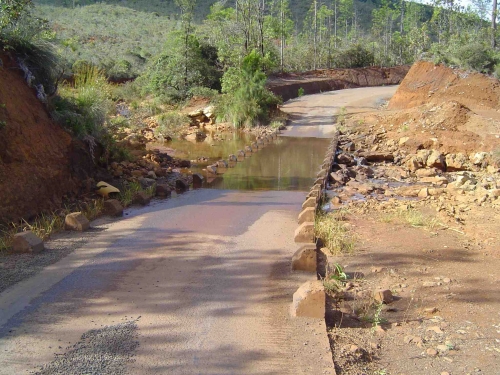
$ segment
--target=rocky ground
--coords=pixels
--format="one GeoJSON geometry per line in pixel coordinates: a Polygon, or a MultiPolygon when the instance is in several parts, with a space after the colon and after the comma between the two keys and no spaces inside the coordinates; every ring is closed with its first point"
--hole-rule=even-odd
{"type": "MultiPolygon", "coordinates": [[[[468,105],[443,98],[415,106],[406,105],[405,111],[384,110],[339,118],[342,131],[336,165],[332,173],[327,210],[346,212],[339,216],[356,241],[352,255],[328,254],[330,275],[326,280],[331,305],[328,320],[334,360],[338,374],[497,374],[500,370],[500,296],[499,292],[500,240],[498,236],[500,228],[500,124],[491,110],[487,113],[481,112],[468,97],[468,105]],[[339,277],[338,264],[347,275],[347,279],[339,277]]],[[[405,103],[401,96],[408,98],[411,81],[403,84],[389,104],[389,108],[405,103]]],[[[442,74],[451,74],[447,69],[442,74]]]]}

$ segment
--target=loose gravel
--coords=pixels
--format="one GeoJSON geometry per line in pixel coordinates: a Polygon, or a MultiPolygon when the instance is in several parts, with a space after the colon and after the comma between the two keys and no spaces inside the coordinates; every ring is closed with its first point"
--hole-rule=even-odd
{"type": "Polygon", "coordinates": [[[105,327],[97,330],[92,330],[83,334],[79,342],[72,346],[67,348],[66,353],[58,355],[54,361],[49,364],[43,366],[38,372],[34,372],[35,375],[119,375],[127,373],[126,368],[127,364],[133,361],[134,352],[139,345],[136,320],[105,327]]]}
{"type": "Polygon", "coordinates": [[[110,220],[104,219],[98,225],[94,224],[92,228],[85,232],[76,234],[75,232],[62,232],[55,235],[53,239],[45,243],[45,250],[38,254],[18,254],[0,253],[0,293],[15,284],[28,278],[33,276],[41,271],[46,267],[57,262],[74,251],[80,248],[95,238],[98,233],[106,230],[109,226],[110,220]]]}

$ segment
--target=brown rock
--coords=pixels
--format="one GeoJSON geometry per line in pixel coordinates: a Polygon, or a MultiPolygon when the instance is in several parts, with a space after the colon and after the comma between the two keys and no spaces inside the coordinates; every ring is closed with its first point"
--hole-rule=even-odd
{"type": "Polygon", "coordinates": [[[167,198],[171,196],[171,190],[168,184],[158,184],[156,187],[156,196],[159,197],[163,198],[167,198]]]}
{"type": "Polygon", "coordinates": [[[311,244],[309,245],[304,245],[299,248],[295,253],[292,258],[292,270],[311,272],[315,273],[317,270],[317,261],[316,244],[311,244]]]}
{"type": "Polygon", "coordinates": [[[175,189],[177,193],[183,193],[189,190],[189,186],[184,180],[178,179],[175,182],[175,189]]]}
{"type": "Polygon", "coordinates": [[[144,206],[149,204],[151,199],[151,198],[146,192],[142,191],[139,191],[135,193],[132,199],[132,204],[135,204],[144,206]]]}
{"type": "Polygon", "coordinates": [[[437,168],[442,170],[446,170],[446,165],[445,158],[440,152],[436,150],[432,150],[432,151],[428,157],[426,163],[427,166],[437,168]]]}
{"type": "Polygon", "coordinates": [[[122,216],[123,214],[123,207],[120,202],[116,199],[109,199],[111,200],[106,200],[104,203],[104,213],[107,215],[115,217],[116,216],[122,216]]]}
{"type": "Polygon", "coordinates": [[[297,243],[314,243],[314,237],[315,239],[314,232],[315,234],[314,227],[314,223],[312,222],[304,222],[296,229],[294,237],[294,241],[297,243]]]}
{"type": "Polygon", "coordinates": [[[301,224],[305,222],[315,222],[315,218],[316,210],[314,207],[308,207],[304,209],[303,209],[299,215],[298,218],[298,224],[301,224]]]}
{"type": "Polygon", "coordinates": [[[297,317],[307,317],[311,318],[324,319],[325,315],[325,299],[326,299],[324,287],[321,281],[316,280],[314,281],[309,281],[303,284],[293,295],[292,316],[297,317]]]}
{"type": "Polygon", "coordinates": [[[316,209],[317,205],[317,198],[315,197],[310,197],[305,200],[305,201],[302,205],[302,209],[308,208],[312,207],[312,208],[316,209]]]}
{"type": "Polygon", "coordinates": [[[430,348],[426,350],[427,355],[431,356],[432,357],[438,356],[436,355],[438,354],[437,350],[433,348],[430,348]]]}
{"type": "Polygon", "coordinates": [[[43,241],[32,232],[27,230],[26,232],[18,233],[14,236],[12,246],[12,251],[15,253],[41,253],[44,249],[44,245],[43,241]]]}
{"type": "Polygon", "coordinates": [[[89,229],[90,227],[90,223],[86,216],[81,212],[76,212],[66,215],[65,220],[65,230],[81,231],[85,231],[89,229]]]}
{"type": "Polygon", "coordinates": [[[387,289],[385,290],[375,290],[373,296],[375,300],[376,301],[380,303],[391,304],[389,303],[393,302],[393,296],[391,291],[387,289]]]}
{"type": "Polygon", "coordinates": [[[194,189],[198,189],[202,187],[203,185],[204,178],[201,174],[195,173],[197,174],[193,174],[192,179],[193,177],[193,187],[194,189]]]}

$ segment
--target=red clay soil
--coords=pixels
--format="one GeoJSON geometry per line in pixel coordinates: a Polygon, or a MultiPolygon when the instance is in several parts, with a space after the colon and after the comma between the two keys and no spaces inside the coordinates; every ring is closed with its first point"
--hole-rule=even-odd
{"type": "Polygon", "coordinates": [[[352,88],[391,85],[395,85],[401,83],[411,66],[398,66],[389,68],[375,67],[344,69],[317,70],[300,74],[285,74],[272,77],[268,82],[268,88],[274,93],[282,97],[284,101],[297,97],[299,88],[304,89],[304,94],[313,94],[328,91],[352,88]]]}
{"type": "Polygon", "coordinates": [[[498,80],[479,73],[469,72],[453,69],[440,65],[435,65],[429,62],[420,61],[414,64],[401,84],[398,90],[390,102],[389,109],[407,109],[430,103],[441,103],[445,101],[455,101],[475,111],[480,110],[496,109],[500,108],[500,85],[498,80]]]}
{"type": "Polygon", "coordinates": [[[51,120],[45,106],[37,99],[33,90],[24,82],[22,74],[15,64],[7,56],[0,56],[3,62],[3,66],[0,70],[0,120],[3,124],[0,129],[0,222],[9,222],[23,218],[28,218],[44,210],[49,210],[59,207],[65,194],[74,191],[77,186],[76,180],[72,176],[70,166],[70,156],[73,152],[71,136],[58,125],[51,120]]]}
{"type": "Polygon", "coordinates": [[[500,83],[497,79],[478,73],[474,73],[425,62],[417,62],[412,67],[389,103],[387,111],[353,116],[350,122],[352,126],[360,121],[367,125],[373,126],[373,131],[383,131],[388,139],[396,140],[396,146],[401,138],[407,138],[404,144],[400,143],[398,148],[414,154],[418,149],[435,149],[445,153],[498,152],[500,145],[500,83]]]}

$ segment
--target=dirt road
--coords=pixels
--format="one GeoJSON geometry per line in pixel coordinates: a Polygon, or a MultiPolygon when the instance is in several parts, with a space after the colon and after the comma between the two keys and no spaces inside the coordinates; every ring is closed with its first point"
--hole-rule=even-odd
{"type": "MultiPolygon", "coordinates": [[[[40,374],[122,374],[334,374],[324,320],[290,319],[289,309],[293,292],[313,276],[290,272],[290,259],[296,248],[292,238],[298,212],[305,196],[304,192],[269,191],[253,192],[202,189],[141,209],[130,211],[126,219],[113,223],[108,230],[97,234],[92,242],[37,275],[0,293],[0,374],[21,374],[36,371],[40,374]]],[[[287,135],[327,137],[331,129],[328,124],[334,111],[330,101],[335,100],[335,107],[359,105],[363,107],[375,105],[379,99],[390,95],[395,88],[369,88],[339,92],[302,98],[284,106],[296,119],[287,135]]]]}
{"type": "Polygon", "coordinates": [[[350,114],[376,110],[381,104],[395,93],[397,86],[388,86],[384,87],[376,87],[326,92],[321,94],[312,95],[292,100],[286,103],[281,109],[290,115],[291,123],[287,130],[283,135],[290,137],[306,137],[329,138],[334,130],[334,116],[338,114],[341,109],[345,108],[346,113],[350,114]]]}

